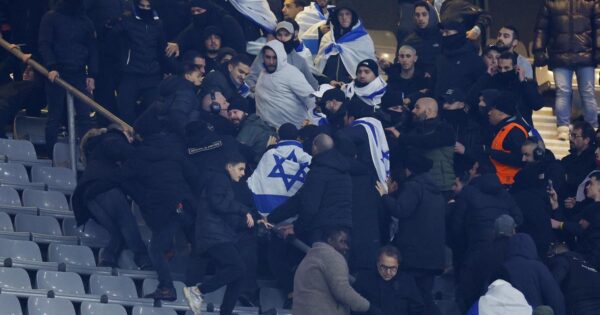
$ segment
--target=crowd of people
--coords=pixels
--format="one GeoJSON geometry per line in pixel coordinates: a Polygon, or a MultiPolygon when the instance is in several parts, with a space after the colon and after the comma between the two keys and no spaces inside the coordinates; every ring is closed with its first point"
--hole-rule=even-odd
{"type": "Polygon", "coordinates": [[[230,315],[237,303],[257,306],[257,277],[273,277],[285,295],[294,314],[440,314],[432,293],[435,276],[453,274],[458,308],[464,314],[547,314],[595,314],[600,307],[600,141],[593,75],[600,51],[597,0],[544,0],[536,21],[533,48],[535,66],[547,65],[555,73],[558,138],[570,142],[571,154],[558,161],[534,127],[532,113],[546,105],[536,83],[531,62],[515,51],[520,39],[518,28],[502,24],[493,45],[483,45],[493,16],[466,0],[399,1],[403,17],[397,35],[397,52],[393,61],[376,57],[374,42],[349,1],[261,0],[131,0],[61,0],[0,2],[2,36],[42,62],[49,72],[47,81],[12,58],[6,57],[0,69],[0,124],[9,124],[21,108],[34,113],[47,105],[46,145],[51,153],[65,119],[65,91],[53,83],[58,77],[87,93],[134,128],[113,125],[76,100],[76,121],[85,168],[73,197],[73,210],[79,225],[94,219],[110,232],[110,241],[100,257],[100,266],[116,266],[122,249],[130,248],[140,269],[156,270],[160,285],[149,297],[173,302],[177,296],[168,262],[174,257],[174,236],[182,231],[192,247],[184,294],[194,314],[200,315],[203,295],[227,286],[219,312],[230,315]],[[576,73],[584,117],[571,120],[572,73],[576,73]],[[130,206],[133,200],[153,234],[148,248],[143,241],[130,206]]]}

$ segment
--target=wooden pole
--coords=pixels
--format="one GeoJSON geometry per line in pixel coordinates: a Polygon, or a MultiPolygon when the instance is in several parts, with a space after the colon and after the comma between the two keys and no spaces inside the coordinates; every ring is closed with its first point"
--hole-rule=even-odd
{"type": "MultiPolygon", "coordinates": [[[[97,112],[112,122],[121,126],[125,132],[127,131],[133,134],[133,128],[128,124],[106,109],[101,105],[59,77],[54,80],[54,84],[55,84],[61,87],[88,106],[92,107],[97,112]]],[[[0,46],[11,53],[20,60],[24,60],[25,54],[18,49],[17,46],[12,45],[0,37],[0,46]]],[[[49,71],[42,65],[31,58],[29,58],[24,62],[32,67],[36,71],[45,77],[48,78],[49,71]]]]}

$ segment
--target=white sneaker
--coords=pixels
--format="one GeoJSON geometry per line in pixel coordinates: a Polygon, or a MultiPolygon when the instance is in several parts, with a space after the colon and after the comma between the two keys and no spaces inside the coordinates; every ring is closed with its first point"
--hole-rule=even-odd
{"type": "Polygon", "coordinates": [[[557,138],[560,140],[564,141],[569,140],[569,135],[570,129],[569,131],[569,126],[559,126],[557,129],[557,134],[558,132],[557,138]]]}
{"type": "Polygon", "coordinates": [[[195,315],[201,315],[202,312],[201,307],[203,302],[203,298],[199,290],[196,286],[191,286],[193,287],[185,287],[183,290],[184,295],[187,301],[189,306],[194,314],[195,315]]]}

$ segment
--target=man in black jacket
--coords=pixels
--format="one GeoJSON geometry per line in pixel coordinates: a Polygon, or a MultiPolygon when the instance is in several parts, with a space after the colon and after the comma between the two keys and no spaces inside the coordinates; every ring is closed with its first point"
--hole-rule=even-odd
{"type": "Polygon", "coordinates": [[[12,125],[16,114],[25,108],[28,116],[39,116],[41,110],[45,105],[46,100],[44,90],[44,80],[42,76],[34,71],[30,66],[27,66],[20,81],[14,81],[0,86],[0,138],[6,138],[5,129],[6,125],[12,125]]]}
{"type": "Polygon", "coordinates": [[[136,106],[138,99],[142,100],[143,108],[147,108],[158,96],[157,87],[162,79],[163,73],[166,73],[166,60],[163,52],[166,46],[166,40],[162,23],[159,19],[158,15],[147,0],[136,0],[132,5],[131,12],[128,12],[112,24],[112,32],[121,37],[121,64],[123,76],[120,83],[118,97],[119,116],[125,121],[131,123],[136,119],[136,106]]]}
{"type": "Polygon", "coordinates": [[[220,90],[222,92],[226,99],[230,100],[235,97],[242,97],[249,100],[250,90],[249,86],[245,82],[246,78],[250,73],[250,67],[252,62],[244,53],[239,55],[235,56],[223,67],[209,73],[208,74],[203,82],[203,89],[209,90],[214,89],[220,90]]]}
{"type": "Polygon", "coordinates": [[[405,45],[410,45],[416,50],[416,54],[419,56],[416,65],[420,71],[429,75],[430,76],[435,73],[435,66],[437,57],[442,54],[441,35],[438,27],[437,18],[433,19],[436,23],[430,23],[430,15],[436,16],[436,12],[431,12],[432,8],[426,1],[417,1],[414,6],[414,17],[416,24],[414,32],[407,36],[401,44],[399,43],[398,47],[405,45]]]}
{"type": "Polygon", "coordinates": [[[178,35],[174,42],[170,42],[166,51],[168,56],[177,56],[182,55],[189,50],[204,51],[204,42],[197,40],[202,37],[205,29],[212,26],[221,29],[223,33],[222,41],[223,47],[230,47],[234,49],[238,52],[244,52],[246,49],[246,41],[243,30],[238,21],[226,11],[212,1],[206,0],[192,0],[190,4],[190,9],[192,16],[192,23],[178,35]]]}
{"type": "MultiPolygon", "coordinates": [[[[98,58],[95,32],[92,22],[85,16],[81,0],[64,0],[57,5],[57,9],[50,11],[44,15],[40,26],[39,43],[39,48],[44,64],[49,71],[48,78],[52,83],[58,76],[81,91],[87,91],[91,93],[95,88],[94,79],[98,70],[98,58]]],[[[52,152],[55,143],[57,139],[60,126],[64,119],[66,108],[65,104],[66,94],[64,89],[54,84],[47,84],[46,92],[48,104],[48,118],[45,133],[48,152],[52,152]]],[[[84,134],[93,124],[90,115],[91,109],[79,101],[75,100],[77,127],[79,134],[84,134]]]]}
{"type": "Polygon", "coordinates": [[[414,276],[424,301],[426,314],[440,314],[433,300],[432,291],[434,277],[445,267],[445,201],[437,185],[431,178],[428,172],[433,163],[428,159],[415,153],[409,153],[405,162],[405,172],[407,179],[402,188],[398,193],[396,198],[387,194],[382,183],[377,182],[377,189],[382,197],[386,209],[399,220],[397,232],[394,237],[393,242],[403,254],[403,264],[408,273],[414,276]]]}
{"type": "MultiPolygon", "coordinates": [[[[459,21],[463,24],[464,28],[467,32],[467,38],[470,40],[475,40],[479,39],[481,35],[485,35],[487,29],[491,23],[492,19],[491,14],[483,10],[478,6],[469,1],[463,0],[444,0],[439,11],[440,15],[440,20],[444,21],[449,20],[459,21]]],[[[485,39],[481,41],[485,44],[485,39]]]]}
{"type": "Polygon", "coordinates": [[[596,169],[594,141],[595,139],[594,130],[590,124],[586,122],[574,122],[570,135],[570,154],[563,158],[561,162],[565,170],[567,181],[567,191],[568,197],[575,197],[577,189],[580,184],[590,172],[596,169]]]}
{"type": "Polygon", "coordinates": [[[416,285],[412,276],[400,270],[402,258],[400,253],[394,246],[388,245],[380,248],[377,263],[377,272],[373,271],[360,272],[357,276],[356,281],[353,286],[358,293],[369,301],[374,306],[380,309],[383,314],[400,314],[413,315],[422,314],[423,308],[423,299],[419,290],[416,285]]]}
{"type": "Polygon", "coordinates": [[[432,84],[430,77],[424,73],[421,68],[417,69],[414,65],[422,58],[412,46],[406,45],[402,45],[398,52],[397,58],[398,62],[392,65],[385,71],[388,76],[386,95],[391,92],[402,93],[402,102],[395,105],[405,105],[413,107],[418,98],[425,97],[427,93],[431,92],[432,84]]]}
{"type": "Polygon", "coordinates": [[[333,140],[328,135],[320,134],[313,140],[313,157],[308,175],[302,188],[292,197],[272,212],[268,218],[271,223],[278,223],[297,214],[298,218],[294,223],[294,233],[310,244],[319,240],[323,229],[328,226],[342,226],[348,228],[352,228],[352,181],[349,173],[350,167],[345,157],[340,154],[334,147],[333,140]]]}

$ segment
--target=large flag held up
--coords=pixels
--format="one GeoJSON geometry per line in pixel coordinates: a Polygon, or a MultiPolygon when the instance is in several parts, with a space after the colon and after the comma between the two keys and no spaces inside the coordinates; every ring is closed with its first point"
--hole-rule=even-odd
{"type": "Polygon", "coordinates": [[[249,187],[253,194],[254,202],[257,209],[260,213],[267,215],[293,195],[301,188],[304,183],[312,157],[303,151],[301,142],[290,140],[285,140],[278,143],[276,147],[269,150],[265,153],[259,162],[257,168],[247,182],[249,187]]]}
{"type": "Polygon", "coordinates": [[[355,120],[352,124],[352,126],[363,126],[368,136],[372,160],[380,182],[383,183],[387,191],[387,187],[385,184],[387,179],[390,175],[390,154],[388,145],[384,130],[380,121],[374,118],[368,117],[355,120]]]}

